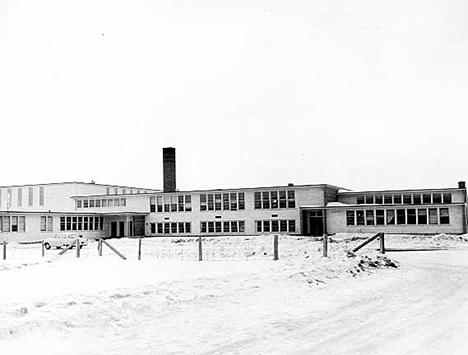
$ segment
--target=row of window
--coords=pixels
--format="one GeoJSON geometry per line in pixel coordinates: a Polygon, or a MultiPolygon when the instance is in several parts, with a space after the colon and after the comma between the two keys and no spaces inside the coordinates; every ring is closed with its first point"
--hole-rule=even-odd
{"type": "Polygon", "coordinates": [[[241,220],[242,221],[206,221],[200,222],[200,232],[203,233],[245,233],[245,221],[241,220]]]}
{"type": "Polygon", "coordinates": [[[191,233],[191,223],[189,222],[167,222],[165,223],[151,223],[150,226],[152,235],[153,234],[157,233],[158,234],[182,234],[191,233]]]}
{"type": "Polygon", "coordinates": [[[150,212],[188,212],[192,211],[191,195],[163,195],[165,196],[150,197],[150,212]]]}
{"type": "Polygon", "coordinates": [[[270,191],[254,192],[254,203],[255,209],[267,209],[290,208],[295,208],[296,205],[295,200],[295,190],[281,190],[279,191],[270,191]]]}
{"type": "Polygon", "coordinates": [[[296,220],[259,220],[255,222],[256,226],[256,230],[258,233],[279,232],[287,232],[296,233],[296,220]]]}
{"type": "Polygon", "coordinates": [[[51,232],[53,231],[53,217],[51,216],[41,216],[40,219],[40,231],[51,232]]]}
{"type": "Polygon", "coordinates": [[[126,198],[108,198],[106,199],[92,199],[76,200],[76,207],[77,209],[86,208],[94,208],[109,207],[113,207],[126,206],[126,198]]]}
{"type": "Polygon", "coordinates": [[[150,191],[145,190],[135,189],[131,189],[121,188],[120,191],[118,187],[110,188],[112,187],[106,187],[106,195],[111,195],[111,191],[113,195],[124,194],[135,194],[146,193],[150,191]]]}
{"type": "Polygon", "coordinates": [[[200,211],[210,211],[217,210],[215,211],[226,210],[245,210],[245,194],[242,192],[232,192],[228,193],[200,194],[200,211]]]}
{"type": "Polygon", "coordinates": [[[417,204],[415,205],[424,204],[433,204],[452,203],[452,193],[411,193],[406,194],[381,194],[357,195],[357,204],[417,204]]]}
{"type": "Polygon", "coordinates": [[[60,217],[60,230],[63,231],[72,231],[70,230],[76,231],[80,231],[104,230],[104,218],[96,216],[67,216],[65,217],[60,217]]]}
{"type": "MultiPolygon", "coordinates": [[[[14,195],[14,190],[11,188],[6,189],[6,205],[9,207],[13,205],[15,200],[17,207],[23,207],[23,189],[24,188],[20,187],[16,189],[16,200],[14,195]]],[[[28,206],[34,206],[34,187],[28,187],[28,206]]],[[[39,205],[42,206],[44,205],[44,187],[40,185],[39,190],[39,205]]],[[[2,202],[2,189],[0,189],[0,207],[2,202]]]]}
{"type": "Polygon", "coordinates": [[[0,216],[0,232],[25,232],[26,230],[26,223],[25,216],[0,216]]]}
{"type": "Polygon", "coordinates": [[[450,224],[449,208],[424,208],[422,209],[389,209],[385,210],[381,209],[373,210],[350,210],[346,211],[346,222],[347,226],[364,225],[425,225],[450,224]]]}

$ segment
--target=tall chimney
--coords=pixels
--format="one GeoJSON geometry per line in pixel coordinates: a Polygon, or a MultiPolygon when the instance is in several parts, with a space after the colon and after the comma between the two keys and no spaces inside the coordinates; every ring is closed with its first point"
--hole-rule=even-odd
{"type": "Polygon", "coordinates": [[[175,152],[175,148],[170,147],[163,148],[163,192],[176,192],[176,165],[175,152]]]}
{"type": "Polygon", "coordinates": [[[466,188],[466,184],[465,181],[460,181],[458,182],[458,186],[461,190],[462,189],[466,188]]]}

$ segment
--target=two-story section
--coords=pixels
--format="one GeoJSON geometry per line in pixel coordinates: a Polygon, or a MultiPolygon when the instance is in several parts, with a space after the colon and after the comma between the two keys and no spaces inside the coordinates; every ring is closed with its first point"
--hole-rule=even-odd
{"type": "Polygon", "coordinates": [[[466,190],[464,182],[459,182],[458,188],[430,189],[398,190],[364,191],[340,191],[337,195],[337,202],[327,204],[327,233],[339,233],[344,232],[367,233],[382,232],[404,234],[423,234],[452,233],[457,234],[466,233],[466,190]]]}

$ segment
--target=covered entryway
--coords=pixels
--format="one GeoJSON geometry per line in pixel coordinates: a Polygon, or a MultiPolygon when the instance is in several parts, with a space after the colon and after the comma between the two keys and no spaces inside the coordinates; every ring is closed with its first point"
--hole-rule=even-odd
{"type": "Polygon", "coordinates": [[[308,236],[322,236],[326,232],[325,209],[312,209],[310,210],[302,210],[301,216],[302,220],[302,234],[308,236]]]}
{"type": "Polygon", "coordinates": [[[105,235],[111,238],[134,237],[140,237],[145,235],[145,214],[134,214],[136,213],[129,214],[127,213],[117,214],[104,214],[104,223],[105,235]]]}

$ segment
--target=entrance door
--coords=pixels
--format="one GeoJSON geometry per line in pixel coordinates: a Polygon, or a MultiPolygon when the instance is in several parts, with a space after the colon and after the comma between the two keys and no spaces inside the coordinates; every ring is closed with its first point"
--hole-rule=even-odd
{"type": "Polygon", "coordinates": [[[120,221],[119,224],[119,237],[124,237],[125,235],[125,223],[124,221],[120,221]]]}
{"type": "Polygon", "coordinates": [[[309,210],[307,211],[303,211],[302,217],[303,219],[303,234],[310,236],[322,236],[324,231],[323,228],[323,210],[309,210]]]}
{"type": "Polygon", "coordinates": [[[111,223],[111,233],[110,237],[114,238],[117,237],[117,222],[113,221],[111,223]]]}

